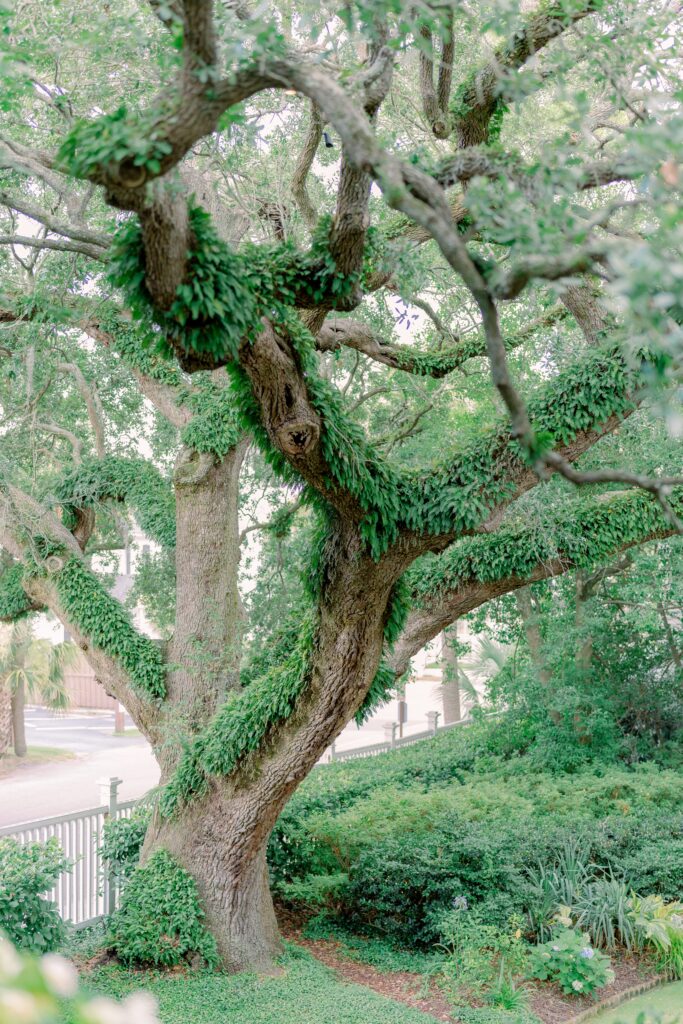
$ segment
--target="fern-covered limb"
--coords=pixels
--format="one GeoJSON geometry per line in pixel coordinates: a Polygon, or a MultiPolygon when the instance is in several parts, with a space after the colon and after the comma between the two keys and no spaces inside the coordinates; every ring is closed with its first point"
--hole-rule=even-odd
{"type": "Polygon", "coordinates": [[[65,475],[56,490],[55,499],[62,506],[64,523],[68,526],[78,509],[92,508],[107,501],[114,501],[127,503],[146,535],[166,548],[175,547],[175,504],[172,487],[152,463],[144,459],[108,456],[102,459],[89,460],[65,475]]]}
{"type": "MultiPolygon", "coordinates": [[[[673,535],[675,530],[654,498],[641,491],[615,491],[579,501],[564,515],[530,526],[520,521],[501,526],[494,534],[465,537],[438,555],[428,555],[414,564],[404,579],[411,593],[412,608],[404,629],[389,660],[395,672],[401,675],[406,669],[410,658],[443,629],[462,616],[493,599],[530,583],[560,575],[574,568],[588,568],[629,548],[673,535]]],[[[676,488],[670,496],[670,504],[678,514],[683,510],[683,488],[676,488]]]]}
{"type": "MultiPolygon", "coordinates": [[[[417,532],[451,536],[493,526],[506,506],[523,492],[536,485],[538,478],[517,442],[512,439],[509,424],[505,418],[467,449],[446,458],[427,475],[423,473],[403,482],[401,490],[406,493],[401,505],[408,525],[417,532]]],[[[611,431],[636,408],[639,370],[628,362],[616,345],[592,351],[552,379],[528,404],[529,416],[538,437],[543,438],[548,448],[553,447],[569,462],[574,462],[600,438],[611,431]]]]}
{"type": "Polygon", "coordinates": [[[99,678],[106,680],[108,691],[124,702],[138,724],[151,737],[159,701],[164,697],[166,668],[158,645],[135,631],[125,610],[83,562],[78,543],[53,512],[30,495],[0,480],[0,545],[17,561],[8,582],[11,586],[6,597],[14,602],[13,609],[21,612],[17,565],[21,570],[21,585],[28,598],[36,608],[48,608],[58,617],[87,655],[99,678]]]}
{"type": "Polygon", "coordinates": [[[0,564],[0,622],[10,623],[15,622],[32,613],[44,610],[43,606],[33,600],[26,592],[23,586],[25,568],[19,563],[9,561],[3,565],[4,560],[0,564]]]}
{"type": "MultiPolygon", "coordinates": [[[[316,346],[319,351],[337,351],[343,347],[355,350],[375,361],[390,367],[421,376],[430,376],[438,379],[459,368],[470,359],[486,356],[486,341],[479,332],[457,340],[455,344],[445,345],[435,350],[421,350],[411,346],[392,344],[377,336],[370,326],[361,321],[329,317],[316,336],[316,346]]],[[[546,313],[530,321],[527,325],[505,339],[507,349],[513,349],[524,343],[535,331],[544,326],[551,326],[567,314],[561,306],[555,306],[546,313]]]]}

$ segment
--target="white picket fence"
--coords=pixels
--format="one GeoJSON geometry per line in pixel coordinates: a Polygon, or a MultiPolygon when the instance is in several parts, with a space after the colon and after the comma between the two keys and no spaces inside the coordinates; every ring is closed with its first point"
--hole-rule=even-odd
{"type": "Polygon", "coordinates": [[[433,738],[438,732],[458,726],[470,724],[471,719],[467,718],[440,726],[438,724],[440,713],[435,711],[431,711],[426,714],[428,726],[425,730],[403,736],[398,735],[400,727],[398,723],[391,723],[384,726],[385,737],[384,741],[364,746],[338,751],[335,744],[331,746],[326,760],[330,762],[342,761],[379,755],[397,749],[408,746],[425,739],[433,738]]]}
{"type": "Polygon", "coordinates": [[[48,898],[55,901],[61,917],[78,928],[94,923],[115,910],[117,896],[116,888],[106,871],[100,852],[104,825],[107,820],[129,817],[137,801],[117,802],[117,789],[122,780],[113,778],[100,781],[101,798],[106,802],[98,807],[56,817],[0,828],[0,837],[10,837],[22,843],[44,842],[53,837],[57,839],[65,857],[71,862],[71,869],[61,875],[48,898]]]}
{"type": "MultiPolygon", "coordinates": [[[[62,918],[79,928],[92,924],[113,912],[116,906],[118,894],[112,880],[108,875],[101,856],[103,826],[107,820],[129,817],[137,801],[118,802],[117,794],[121,779],[113,778],[99,781],[102,806],[56,817],[0,828],[0,838],[8,836],[22,843],[43,842],[53,837],[57,839],[65,856],[72,864],[71,869],[63,873],[48,898],[54,900],[62,918]]],[[[332,744],[325,760],[332,762],[373,756],[413,744],[432,737],[442,730],[469,723],[469,719],[438,727],[439,712],[428,712],[428,729],[400,737],[398,722],[385,726],[386,741],[338,752],[332,744]]]]}

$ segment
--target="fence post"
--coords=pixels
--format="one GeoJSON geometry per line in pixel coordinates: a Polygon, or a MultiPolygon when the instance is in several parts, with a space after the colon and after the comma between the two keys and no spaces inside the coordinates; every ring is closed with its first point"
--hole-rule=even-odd
{"type": "Polygon", "coordinates": [[[332,746],[331,744],[330,750],[329,761],[332,762],[336,759],[336,741],[333,741],[332,746]]]}
{"type": "Polygon", "coordinates": [[[384,727],[385,741],[389,744],[392,749],[396,746],[396,734],[398,727],[398,723],[386,723],[384,727]]]}
{"type": "MultiPolygon", "coordinates": [[[[109,808],[105,813],[105,819],[116,820],[118,807],[118,788],[123,780],[117,777],[111,777],[107,779],[100,779],[98,783],[100,791],[100,802],[109,808]]],[[[108,915],[113,914],[116,907],[116,890],[115,881],[112,873],[107,871],[105,877],[105,897],[106,911],[108,915]]]]}
{"type": "Polygon", "coordinates": [[[436,735],[438,728],[438,720],[440,716],[440,712],[436,711],[430,711],[427,713],[428,727],[429,731],[434,735],[436,735]]]}

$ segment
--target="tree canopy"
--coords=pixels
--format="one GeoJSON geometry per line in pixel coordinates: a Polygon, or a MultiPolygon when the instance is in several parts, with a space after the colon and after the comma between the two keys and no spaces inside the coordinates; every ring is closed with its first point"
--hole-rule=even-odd
{"type": "Polygon", "coordinates": [[[164,788],[145,850],[165,847],[195,877],[223,960],[236,967],[265,963],[278,946],[265,877],[265,843],[283,805],[345,723],[383,702],[417,650],[457,618],[508,592],[577,567],[585,571],[629,548],[681,532],[683,511],[679,376],[682,323],[680,5],[663,0],[545,0],[541,3],[278,5],[181,0],[112,5],[25,0],[2,10],[0,389],[2,415],[0,620],[47,608],[62,619],[111,693],[124,702],[160,758],[164,788]],[[131,514],[159,550],[143,559],[136,588],[171,637],[162,647],[140,633],[107,588],[107,553],[124,543],[131,514]],[[261,573],[254,588],[240,591],[240,549],[252,530],[262,533],[261,573]]]}

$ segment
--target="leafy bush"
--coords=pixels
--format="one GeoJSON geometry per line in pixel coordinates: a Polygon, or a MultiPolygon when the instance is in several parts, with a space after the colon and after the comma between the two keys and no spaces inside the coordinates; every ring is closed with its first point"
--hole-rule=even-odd
{"type": "MultiPolygon", "coordinates": [[[[377,758],[320,766],[299,789],[277,823],[269,848],[269,862],[275,891],[279,898],[307,909],[324,910],[347,930],[423,950],[445,940],[442,926],[454,899],[463,895],[481,922],[505,932],[511,918],[530,917],[529,934],[546,939],[559,904],[571,904],[574,921],[588,905],[578,909],[577,896],[591,881],[613,877],[644,893],[661,890],[671,899],[683,894],[683,790],[679,772],[649,763],[629,767],[594,764],[570,775],[537,771],[527,757],[511,749],[505,720],[445,732],[436,738],[377,758]],[[566,835],[576,836],[575,848],[565,850],[566,835]]],[[[603,881],[592,890],[594,927],[604,922],[602,941],[628,938],[623,914],[609,918],[606,897],[619,895],[603,881]]]]}
{"type": "Polygon", "coordinates": [[[0,930],[15,944],[23,949],[39,953],[53,949],[63,939],[64,925],[53,902],[42,897],[54,886],[59,877],[69,866],[56,839],[50,839],[45,843],[22,844],[10,838],[0,839],[0,930]]]}
{"type": "Polygon", "coordinates": [[[628,907],[636,942],[641,946],[651,945],[657,951],[659,963],[663,970],[679,978],[683,977],[683,904],[677,902],[667,903],[659,896],[638,897],[634,894],[629,900],[628,907]]]}
{"type": "Polygon", "coordinates": [[[595,877],[588,883],[580,894],[575,906],[578,915],[577,926],[588,930],[594,943],[607,950],[613,950],[620,944],[630,950],[634,940],[634,930],[629,904],[629,890],[627,884],[611,872],[603,877],[595,877]]]}
{"type": "Polygon", "coordinates": [[[101,854],[117,884],[122,887],[128,880],[136,868],[150,819],[150,808],[145,804],[135,809],[129,818],[108,819],[103,826],[103,840],[100,849],[101,854]]]}
{"type": "Polygon", "coordinates": [[[609,958],[592,947],[588,933],[581,933],[573,929],[565,928],[557,931],[550,941],[534,948],[531,954],[531,976],[540,980],[549,980],[558,983],[565,994],[580,995],[589,994],[613,981],[614,975],[609,966],[609,958]]]}
{"type": "Polygon", "coordinates": [[[218,959],[215,941],[203,924],[203,914],[194,880],[165,850],[158,850],[150,858],[148,862],[134,871],[125,888],[121,908],[112,916],[108,937],[109,946],[125,964],[151,965],[169,967],[200,957],[207,965],[215,965],[218,959]]]}
{"type": "Polygon", "coordinates": [[[506,930],[485,923],[469,909],[465,898],[459,897],[451,911],[441,919],[440,928],[445,938],[439,947],[447,954],[442,973],[444,987],[454,1000],[465,994],[481,996],[487,989],[489,998],[500,1008],[521,1009],[525,1003],[525,992],[512,983],[512,976],[523,972],[527,958],[526,946],[522,939],[521,929],[512,922],[506,930]]]}

